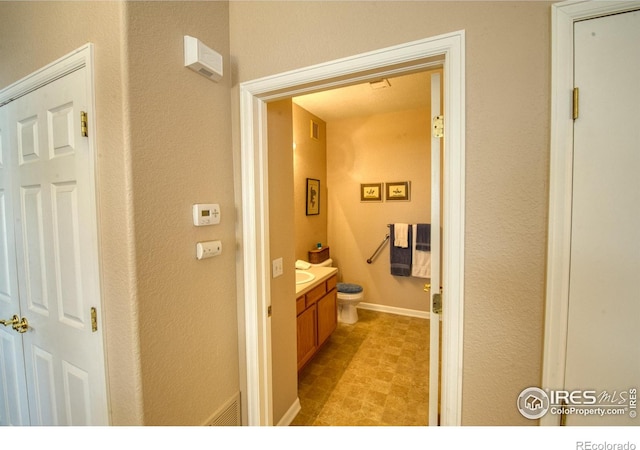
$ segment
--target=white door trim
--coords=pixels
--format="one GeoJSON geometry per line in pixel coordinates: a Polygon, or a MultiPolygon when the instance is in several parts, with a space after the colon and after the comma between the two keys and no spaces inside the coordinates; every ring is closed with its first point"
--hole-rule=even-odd
{"type": "MultiPolygon", "coordinates": [[[[542,387],[549,389],[560,389],[564,387],[568,315],[572,182],[573,174],[573,131],[572,108],[570,97],[573,87],[573,28],[576,21],[632,10],[640,8],[640,1],[613,1],[609,2],[580,0],[564,2],[552,5],[552,68],[549,214],[545,327],[542,387]]],[[[541,425],[559,425],[560,416],[548,414],[541,419],[541,425]]]]}
{"type": "Polygon", "coordinates": [[[270,321],[266,313],[270,300],[270,276],[267,149],[266,138],[266,102],[385,76],[422,70],[444,60],[445,142],[444,196],[443,285],[447,287],[443,320],[443,340],[441,421],[443,425],[461,425],[462,381],[465,186],[465,34],[463,30],[447,34],[399,45],[247,82],[240,84],[240,130],[241,214],[242,238],[239,267],[238,303],[239,311],[244,311],[244,319],[240,320],[245,332],[241,376],[244,385],[248,425],[272,425],[270,321]]]}

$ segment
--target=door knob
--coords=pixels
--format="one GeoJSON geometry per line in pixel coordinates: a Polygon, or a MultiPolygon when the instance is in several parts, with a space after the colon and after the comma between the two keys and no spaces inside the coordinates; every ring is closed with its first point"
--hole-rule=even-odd
{"type": "Polygon", "coordinates": [[[424,290],[425,292],[429,292],[431,287],[431,285],[429,284],[425,284],[424,286],[424,290]]]}
{"type": "Polygon", "coordinates": [[[27,319],[23,316],[19,323],[15,323],[12,327],[14,330],[20,333],[24,333],[27,331],[29,327],[27,319]]]}
{"type": "Polygon", "coordinates": [[[27,319],[23,317],[21,320],[18,316],[19,315],[15,315],[11,318],[13,319],[3,320],[0,319],[0,324],[7,326],[11,325],[14,330],[20,333],[25,333],[28,329],[28,323],[27,319]]]}

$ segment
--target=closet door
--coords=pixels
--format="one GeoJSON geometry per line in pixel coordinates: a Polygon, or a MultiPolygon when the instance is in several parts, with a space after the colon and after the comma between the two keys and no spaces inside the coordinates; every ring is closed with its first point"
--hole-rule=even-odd
{"type": "MultiPolygon", "coordinates": [[[[12,189],[11,156],[9,138],[9,127],[8,118],[14,105],[10,103],[0,108],[0,319],[7,321],[20,312],[16,258],[14,232],[13,203],[12,199],[15,194],[12,189]]],[[[0,425],[29,425],[29,414],[25,370],[24,365],[22,336],[10,326],[0,326],[0,425]]]]}
{"type": "Polygon", "coordinates": [[[566,425],[638,425],[637,410],[628,403],[632,388],[638,389],[640,377],[640,352],[638,348],[638,324],[640,320],[640,288],[637,281],[640,270],[640,136],[638,129],[640,118],[640,56],[636,43],[640,42],[640,10],[578,22],[574,26],[575,60],[575,82],[580,94],[579,115],[574,124],[573,181],[571,228],[571,260],[569,280],[569,312],[565,377],[565,389],[606,391],[613,398],[602,405],[610,407],[627,406],[626,414],[597,416],[567,415],[566,425]]]}
{"type": "Polygon", "coordinates": [[[3,160],[10,177],[4,177],[4,221],[3,240],[8,263],[15,274],[2,290],[11,292],[0,311],[7,316],[17,315],[28,323],[19,331],[11,330],[12,358],[0,360],[0,373],[15,373],[16,380],[26,376],[26,397],[17,380],[14,396],[9,398],[11,416],[22,416],[27,407],[30,425],[108,425],[105,364],[101,320],[101,298],[99,272],[94,167],[94,147],[86,131],[85,118],[92,113],[90,64],[91,48],[87,46],[26,79],[10,92],[0,91],[0,103],[5,97],[11,100],[4,108],[0,129],[8,135],[3,140],[3,160]],[[23,352],[23,367],[19,364],[23,352]]]}

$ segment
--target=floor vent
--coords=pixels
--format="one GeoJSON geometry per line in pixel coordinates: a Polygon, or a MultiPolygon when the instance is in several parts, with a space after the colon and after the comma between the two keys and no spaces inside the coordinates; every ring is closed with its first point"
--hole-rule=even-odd
{"type": "Polygon", "coordinates": [[[232,397],[207,421],[207,426],[240,426],[241,424],[239,393],[237,393],[232,397]]]}

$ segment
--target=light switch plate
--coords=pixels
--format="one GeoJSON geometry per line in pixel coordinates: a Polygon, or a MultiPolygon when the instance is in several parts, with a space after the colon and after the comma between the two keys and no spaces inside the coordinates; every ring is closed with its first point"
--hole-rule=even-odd
{"type": "Polygon", "coordinates": [[[280,276],[283,275],[283,260],[282,258],[278,258],[272,261],[272,277],[275,278],[280,276]]]}

